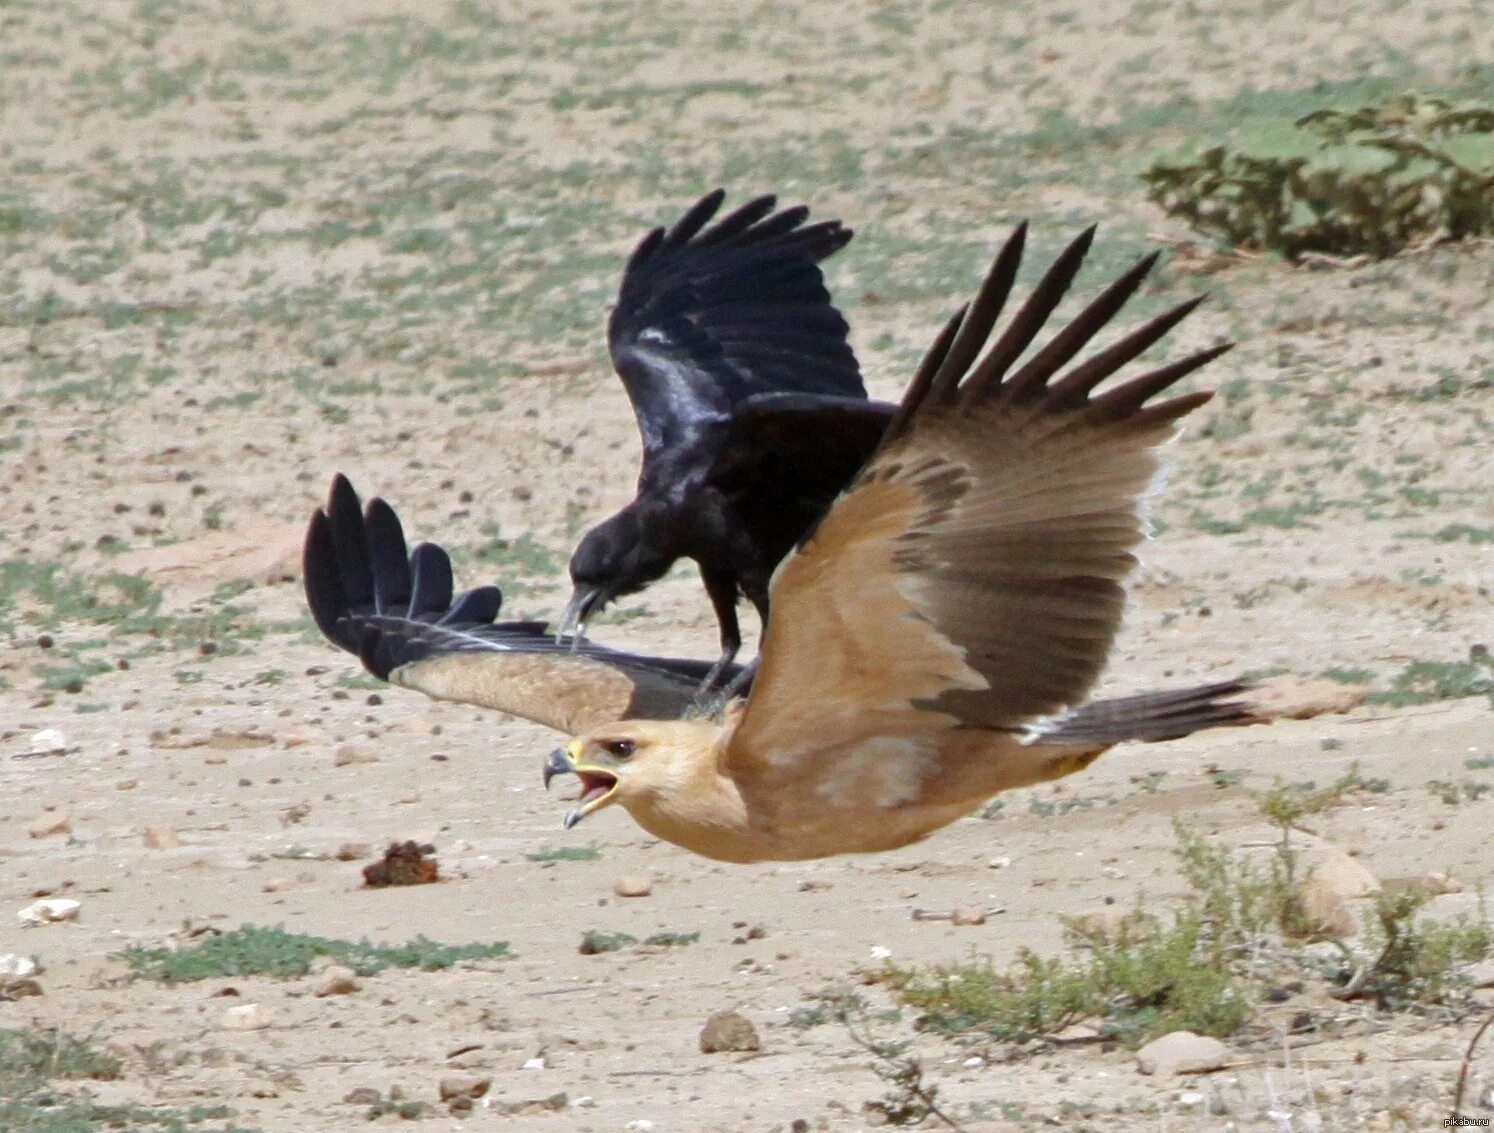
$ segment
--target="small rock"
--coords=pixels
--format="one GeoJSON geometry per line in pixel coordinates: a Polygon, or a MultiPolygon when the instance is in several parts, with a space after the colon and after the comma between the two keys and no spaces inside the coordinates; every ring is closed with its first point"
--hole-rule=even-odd
{"type": "Polygon", "coordinates": [[[1434,896],[1463,892],[1465,887],[1460,880],[1443,871],[1433,871],[1426,874],[1421,880],[1420,885],[1434,896]]]}
{"type": "Polygon", "coordinates": [[[372,851],[371,844],[366,842],[348,842],[340,845],[334,855],[337,861],[355,861],[368,857],[372,851]]]}
{"type": "Polygon", "coordinates": [[[1012,857],[1005,855],[988,859],[986,863],[987,867],[994,870],[998,870],[1008,868],[1012,863],[1012,857]]]}
{"type": "Polygon", "coordinates": [[[537,1056],[528,1059],[523,1063],[521,1069],[527,1071],[541,1071],[547,1068],[547,1064],[546,1059],[542,1056],[537,1056]]]}
{"type": "Polygon", "coordinates": [[[36,839],[67,834],[71,832],[70,816],[67,812],[60,811],[43,814],[31,822],[28,828],[28,833],[31,838],[36,839]]]}
{"type": "Polygon", "coordinates": [[[1361,930],[1359,919],[1350,902],[1372,895],[1380,889],[1380,882],[1370,871],[1339,848],[1323,844],[1312,851],[1313,862],[1298,889],[1306,915],[1336,935],[1346,939],[1358,935],[1361,930]]]}
{"type": "Polygon", "coordinates": [[[482,1097],[488,1092],[493,1079],[489,1076],[465,1074],[453,1074],[441,1078],[438,1085],[439,1096],[441,1101],[449,1103],[458,1099],[473,1101],[482,1097]]]}
{"type": "Polygon", "coordinates": [[[73,749],[68,737],[61,730],[54,728],[45,728],[37,731],[31,736],[26,755],[36,757],[66,754],[73,749]]]}
{"type": "Polygon", "coordinates": [[[371,888],[434,883],[439,880],[438,864],[434,857],[435,847],[431,844],[409,840],[402,843],[390,843],[382,860],[363,868],[364,885],[371,888]]]}
{"type": "Polygon", "coordinates": [[[958,906],[953,909],[950,918],[953,924],[959,926],[978,926],[986,923],[986,914],[984,909],[978,906],[958,906]]]}
{"type": "Polygon", "coordinates": [[[753,1024],[745,1016],[733,1011],[720,1011],[711,1015],[702,1029],[699,1042],[700,1050],[704,1053],[756,1051],[760,1049],[760,1040],[753,1024]]]}
{"type": "Polygon", "coordinates": [[[1138,1050],[1136,1055],[1139,1072],[1143,1074],[1169,1077],[1178,1074],[1207,1072],[1224,1068],[1232,1061],[1233,1055],[1229,1048],[1216,1039],[1186,1031],[1176,1031],[1155,1039],[1138,1050]]]}
{"type": "Polygon", "coordinates": [[[33,957],[15,953],[0,954],[0,982],[31,977],[39,970],[39,966],[33,957]]]}
{"type": "Polygon", "coordinates": [[[0,1000],[14,1000],[23,998],[44,995],[40,984],[34,979],[26,978],[11,980],[0,979],[0,1000]]]}
{"type": "Polygon", "coordinates": [[[492,1107],[500,1116],[535,1116],[563,1111],[569,1106],[568,1095],[562,1091],[545,1098],[509,1103],[499,1103],[492,1107]]]}
{"type": "Polygon", "coordinates": [[[181,846],[181,840],[174,828],[167,826],[153,826],[145,828],[143,836],[145,846],[150,849],[161,850],[171,850],[181,846]]]}
{"type": "Polygon", "coordinates": [[[617,879],[612,888],[616,896],[627,898],[645,897],[650,895],[652,887],[650,879],[642,875],[626,875],[617,879]]]}
{"type": "Polygon", "coordinates": [[[380,1100],[380,1094],[378,1090],[371,1087],[357,1087],[345,1095],[343,1101],[348,1104],[361,1105],[377,1105],[380,1100]]]}
{"type": "Polygon", "coordinates": [[[1204,1094],[1196,1091],[1183,1091],[1178,1094],[1176,1100],[1179,1106],[1183,1108],[1195,1108],[1203,1104],[1206,1099],[1204,1094]]]}
{"type": "Polygon", "coordinates": [[[338,767],[379,762],[379,755],[372,748],[360,745],[344,744],[336,749],[333,760],[334,766],[338,767]]]}
{"type": "Polygon", "coordinates": [[[75,899],[65,898],[41,899],[19,911],[17,915],[23,925],[30,926],[76,920],[82,904],[75,899]]]}
{"type": "Polygon", "coordinates": [[[258,1003],[248,1003],[227,1008],[219,1018],[219,1029],[237,1031],[248,1031],[268,1028],[271,1024],[273,1014],[270,1008],[258,1003]]]}
{"type": "Polygon", "coordinates": [[[323,972],[313,993],[320,998],[345,995],[361,990],[361,984],[355,972],[348,968],[340,965],[331,965],[323,972]]]}

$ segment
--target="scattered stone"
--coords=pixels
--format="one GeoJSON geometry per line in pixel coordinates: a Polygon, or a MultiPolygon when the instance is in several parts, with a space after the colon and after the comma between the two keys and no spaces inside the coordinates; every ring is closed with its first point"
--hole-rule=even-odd
{"type": "Polygon", "coordinates": [[[272,745],[275,737],[258,727],[230,727],[220,726],[214,728],[205,740],[205,746],[215,750],[226,751],[247,749],[272,745]]]}
{"type": "Polygon", "coordinates": [[[340,746],[334,751],[333,765],[338,767],[361,764],[370,764],[379,762],[380,757],[370,746],[345,744],[340,746]]]}
{"type": "Polygon", "coordinates": [[[31,822],[28,828],[28,833],[31,838],[36,839],[69,834],[71,830],[70,815],[64,811],[58,811],[43,814],[31,822]]]}
{"type": "Polygon", "coordinates": [[[711,1015],[701,1031],[699,1045],[702,1053],[734,1052],[756,1051],[760,1049],[760,1040],[753,1024],[745,1016],[733,1011],[720,1011],[711,1015]]]}
{"type": "Polygon", "coordinates": [[[39,966],[33,957],[15,953],[0,954],[0,982],[28,978],[39,972],[39,966]]]}
{"type": "Polygon", "coordinates": [[[1359,917],[1351,902],[1370,896],[1380,889],[1380,882],[1370,871],[1339,848],[1323,843],[1312,850],[1312,864],[1298,888],[1304,911],[1312,919],[1339,937],[1347,939],[1358,935],[1362,929],[1359,917]]]}
{"type": "Polygon", "coordinates": [[[35,757],[57,756],[67,754],[77,749],[73,747],[65,733],[55,728],[43,728],[32,734],[27,750],[22,756],[35,757]]]}
{"type": "Polygon", "coordinates": [[[1448,873],[1441,871],[1430,871],[1421,880],[1419,884],[1433,896],[1463,892],[1465,887],[1461,881],[1448,873]]]}
{"type": "Polygon", "coordinates": [[[23,925],[30,926],[69,921],[75,921],[81,908],[81,903],[75,899],[65,898],[39,899],[18,912],[18,917],[23,925]]]}
{"type": "Polygon", "coordinates": [[[434,858],[435,848],[432,844],[407,841],[402,843],[391,843],[381,860],[364,868],[363,873],[365,886],[370,888],[433,883],[439,880],[438,864],[434,858]]]}
{"type": "Polygon", "coordinates": [[[174,828],[167,826],[152,826],[145,829],[143,836],[145,846],[150,849],[161,850],[169,850],[179,848],[182,844],[181,840],[174,828]]]}
{"type": "Polygon", "coordinates": [[[1012,858],[1008,855],[1004,855],[988,859],[986,863],[987,867],[994,870],[1004,869],[1010,867],[1012,863],[1012,858]]]}
{"type": "Polygon", "coordinates": [[[268,1028],[271,1024],[273,1013],[268,1006],[251,1002],[227,1008],[219,1018],[219,1029],[237,1031],[248,1031],[268,1028]]]}
{"type": "MultiPolygon", "coordinates": [[[[560,1092],[546,1098],[507,1103],[497,1103],[492,1107],[500,1116],[536,1116],[564,1111],[569,1104],[568,1094],[560,1092]]],[[[578,1099],[578,1105],[583,1103],[578,1099]]]]}
{"type": "Polygon", "coordinates": [[[29,978],[23,978],[12,980],[0,979],[0,1000],[11,1000],[44,995],[43,990],[37,980],[29,978]]]}
{"type": "Polygon", "coordinates": [[[334,855],[335,859],[339,861],[354,861],[367,857],[372,851],[371,845],[366,842],[349,842],[340,845],[334,855]]]}
{"type": "Polygon", "coordinates": [[[361,984],[355,972],[348,968],[340,965],[331,965],[323,972],[313,993],[319,998],[346,995],[360,990],[361,984]]]}
{"type": "Polygon", "coordinates": [[[1252,686],[1247,695],[1252,709],[1252,719],[1263,722],[1279,719],[1307,719],[1326,714],[1339,714],[1348,712],[1362,704],[1368,687],[1360,685],[1345,685],[1328,678],[1284,675],[1265,679],[1252,686]]]}
{"type": "Polygon", "coordinates": [[[986,923],[986,912],[981,906],[956,906],[951,913],[951,920],[954,925],[961,926],[978,926],[986,923]]]}
{"type": "Polygon", "coordinates": [[[120,780],[116,784],[116,789],[120,791],[126,791],[135,789],[138,785],[138,780],[132,778],[120,780]]]}
{"type": "Polygon", "coordinates": [[[1136,1055],[1139,1073],[1168,1078],[1178,1074],[1208,1072],[1225,1068],[1234,1059],[1231,1050],[1217,1039],[1185,1031],[1176,1031],[1160,1037],[1140,1048],[1136,1055]]]}
{"type": "Polygon", "coordinates": [[[343,1101],[348,1104],[359,1105],[377,1105],[380,1100],[380,1094],[378,1090],[371,1087],[357,1087],[344,1096],[343,1101]]]}
{"type": "Polygon", "coordinates": [[[617,879],[613,887],[613,891],[617,896],[627,898],[636,898],[649,896],[652,888],[650,879],[642,875],[626,875],[617,879]]]}
{"type": "Polygon", "coordinates": [[[527,1071],[540,1071],[546,1069],[547,1065],[546,1059],[542,1056],[537,1056],[528,1059],[523,1063],[521,1069],[527,1071]]]}
{"type": "Polygon", "coordinates": [[[465,1074],[452,1074],[440,1079],[438,1087],[440,1100],[447,1103],[461,1098],[471,1102],[483,1097],[488,1091],[492,1083],[492,1078],[488,1076],[465,1074]]]}

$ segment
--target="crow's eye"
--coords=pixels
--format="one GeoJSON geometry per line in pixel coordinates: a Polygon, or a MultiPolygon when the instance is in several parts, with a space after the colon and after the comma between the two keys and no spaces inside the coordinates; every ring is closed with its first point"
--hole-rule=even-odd
{"type": "Polygon", "coordinates": [[[602,742],[603,748],[614,757],[620,759],[626,759],[632,756],[635,750],[635,743],[630,740],[616,740],[602,742]]]}

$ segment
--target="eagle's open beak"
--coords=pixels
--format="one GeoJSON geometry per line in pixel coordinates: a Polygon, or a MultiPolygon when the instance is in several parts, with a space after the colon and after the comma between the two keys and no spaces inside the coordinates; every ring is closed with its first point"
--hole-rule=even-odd
{"type": "Polygon", "coordinates": [[[586,632],[586,623],[591,613],[602,605],[602,590],[598,587],[576,586],[557,627],[556,634],[557,644],[567,636],[571,637],[571,649],[573,653],[584,640],[586,632]]]}
{"type": "Polygon", "coordinates": [[[551,779],[558,774],[576,774],[581,782],[581,791],[577,799],[578,806],[566,814],[563,823],[565,829],[570,829],[588,815],[612,802],[616,792],[617,778],[612,772],[594,765],[580,764],[579,759],[582,741],[573,740],[563,748],[554,749],[547,758],[543,773],[544,786],[548,789],[551,779]]]}

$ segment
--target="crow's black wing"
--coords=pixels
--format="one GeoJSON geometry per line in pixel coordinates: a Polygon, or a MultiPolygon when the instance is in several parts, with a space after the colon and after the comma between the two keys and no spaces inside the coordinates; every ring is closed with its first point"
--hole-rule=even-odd
{"type": "Polygon", "coordinates": [[[732,502],[733,512],[766,555],[776,561],[797,545],[873,454],[896,411],[895,404],[860,399],[788,393],[761,395],[746,400],[734,410],[708,480],[732,502]]]}
{"type": "Polygon", "coordinates": [[[864,399],[865,392],[857,362],[847,340],[847,322],[831,303],[819,263],[849,242],[853,233],[836,220],[805,225],[809,209],[800,206],[775,212],[775,197],[760,196],[708,227],[725,195],[718,189],[697,202],[671,229],[656,228],[637,246],[626,267],[608,330],[610,355],[631,399],[644,441],[645,458],[693,439],[702,422],[721,418],[746,397],[769,392],[799,392],[864,399]]]}
{"type": "Polygon", "coordinates": [[[374,498],[364,510],[352,485],[340,474],[334,480],[326,507],[312,515],[303,554],[306,595],[316,624],[334,644],[357,655],[372,676],[437,697],[497,709],[571,733],[626,718],[677,719],[687,714],[711,665],[703,661],[652,657],[615,650],[587,641],[573,649],[570,641],[557,642],[542,621],[497,621],[503,597],[496,586],[481,587],[454,597],[450,558],[441,547],[423,542],[408,554],[399,518],[385,502],[374,498]]]}

